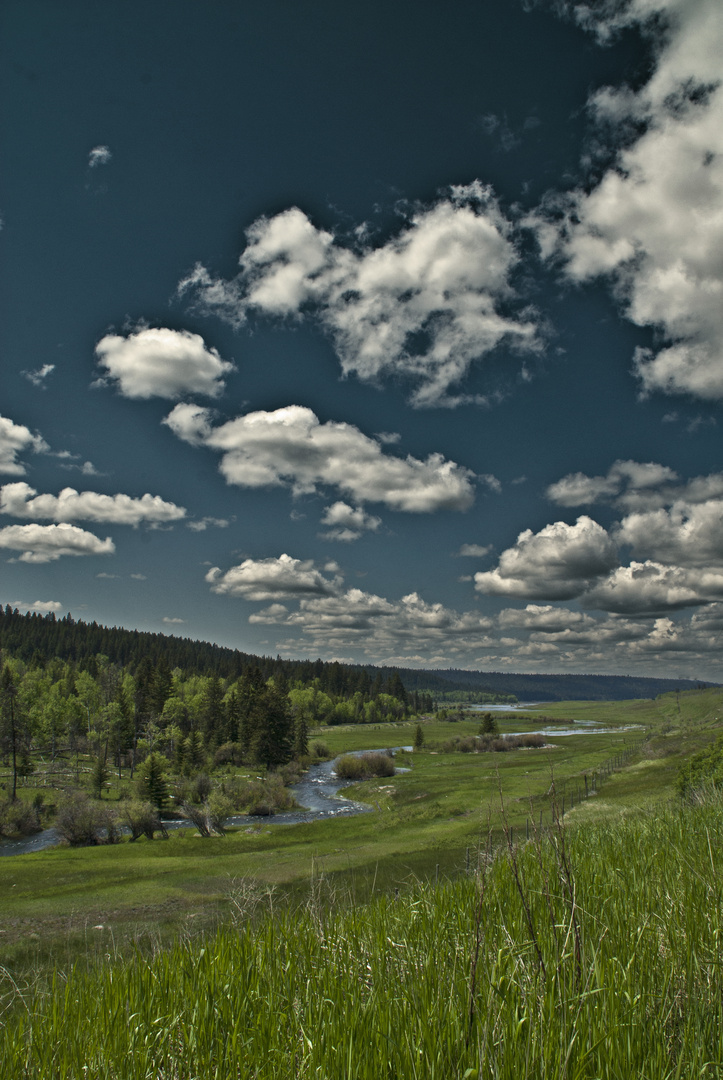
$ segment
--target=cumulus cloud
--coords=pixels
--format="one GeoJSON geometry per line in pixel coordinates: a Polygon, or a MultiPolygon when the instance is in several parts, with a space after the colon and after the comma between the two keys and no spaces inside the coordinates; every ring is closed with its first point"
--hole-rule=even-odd
{"type": "Polygon", "coordinates": [[[114,553],[115,547],[110,537],[101,540],[93,534],[78,527],[65,523],[49,525],[41,525],[34,523],[26,525],[12,525],[0,529],[0,549],[15,551],[20,551],[19,561],[29,563],[45,563],[58,560],[61,556],[105,555],[114,553]]]}
{"type": "Polygon", "coordinates": [[[544,253],[556,247],[564,259],[566,276],[577,283],[607,275],[633,323],[658,329],[668,343],[658,350],[638,349],[634,367],[645,391],[692,395],[710,400],[723,398],[723,87],[720,58],[723,53],[723,8],[717,0],[633,0],[625,5],[579,6],[578,13],[602,34],[636,23],[658,30],[657,62],[648,83],[635,93],[628,88],[601,90],[591,103],[594,114],[614,132],[628,133],[631,121],[645,130],[638,138],[623,147],[596,187],[573,193],[561,224],[542,223],[539,233],[544,253]]]}
{"type": "Polygon", "coordinates": [[[453,405],[467,398],[451,395],[449,390],[463,379],[471,365],[503,342],[526,350],[539,347],[538,318],[528,310],[515,314],[510,309],[514,296],[510,279],[518,259],[510,228],[489,188],[476,181],[472,185],[454,187],[435,204],[415,210],[397,234],[375,248],[357,236],[356,245],[344,245],[336,235],[315,227],[302,211],[293,207],[271,218],[261,218],[247,230],[247,246],[240,258],[240,273],[230,281],[215,279],[200,265],[179,287],[181,293],[189,293],[200,308],[217,313],[239,327],[253,313],[279,318],[298,317],[312,311],[333,342],[344,373],[370,382],[386,376],[401,377],[413,386],[412,403],[417,406],[453,405]]]}
{"type": "Polygon", "coordinates": [[[559,505],[570,507],[606,501],[626,510],[652,510],[679,502],[697,504],[723,497],[723,473],[715,473],[680,482],[676,471],[656,463],[640,463],[633,461],[616,461],[605,476],[588,476],[580,472],[567,475],[547,488],[547,497],[559,505]]]}
{"type": "Polygon", "coordinates": [[[112,153],[107,145],[100,145],[95,147],[90,151],[89,156],[88,164],[90,168],[95,168],[109,163],[112,158],[112,153]]]}
{"type": "Polygon", "coordinates": [[[18,460],[18,455],[27,451],[38,452],[45,452],[50,449],[44,439],[39,435],[33,435],[28,428],[23,425],[16,424],[10,419],[0,416],[0,473],[12,475],[23,475],[27,472],[25,465],[18,460]]]}
{"type": "Polygon", "coordinates": [[[493,625],[492,620],[475,612],[459,613],[439,603],[427,603],[415,592],[395,601],[355,588],[342,591],[338,587],[331,595],[302,599],[297,611],[290,612],[282,605],[275,605],[250,617],[250,622],[274,625],[301,632],[303,647],[312,651],[357,648],[370,658],[377,658],[404,650],[411,653],[407,660],[419,659],[419,649],[438,654],[441,645],[446,656],[462,652],[474,646],[481,647],[487,642],[487,630],[493,625]]]}
{"type": "Polygon", "coordinates": [[[218,566],[210,569],[204,579],[210,583],[213,592],[242,598],[247,600],[264,602],[285,599],[292,599],[307,596],[324,596],[332,594],[338,587],[339,579],[327,579],[311,560],[303,561],[282,553],[282,556],[255,560],[250,558],[224,572],[218,566]]]}
{"type": "Polygon", "coordinates": [[[142,328],[124,337],[110,333],[99,340],[95,350],[98,362],[108,373],[99,383],[109,380],[115,381],[122,396],[135,399],[147,399],[155,396],[168,399],[173,399],[192,393],[216,397],[225,389],[223,377],[235,369],[232,364],[221,359],[216,350],[207,348],[201,336],[187,331],[178,331],[165,328],[142,328]]]}
{"type": "Polygon", "coordinates": [[[364,531],[376,531],[381,523],[381,519],[372,515],[367,514],[363,509],[354,508],[342,501],[338,501],[325,509],[322,519],[322,524],[330,529],[322,535],[324,539],[348,542],[358,539],[364,531]]]}
{"type": "Polygon", "coordinates": [[[651,614],[705,604],[712,599],[723,597],[723,571],[700,570],[696,571],[647,560],[643,563],[634,561],[628,566],[619,567],[583,595],[580,602],[586,607],[623,614],[651,614]]]}
{"type": "Polygon", "coordinates": [[[309,408],[293,405],[270,412],[260,411],[247,414],[212,428],[208,411],[197,406],[183,404],[175,407],[164,421],[178,437],[194,445],[204,445],[222,453],[220,469],[228,483],[250,488],[286,486],[296,494],[312,493],[320,486],[336,488],[359,503],[380,502],[392,509],[410,512],[429,512],[446,509],[465,510],[473,503],[472,472],[433,453],[423,461],[409,456],[402,458],[385,454],[377,441],[368,437],[353,425],[330,421],[322,424],[309,408]]]}
{"type": "Polygon", "coordinates": [[[579,596],[601,577],[609,573],[619,562],[614,543],[606,531],[588,516],[580,516],[573,527],[560,521],[545,527],[536,534],[528,529],[520,534],[515,545],[503,552],[495,570],[475,573],[475,588],[482,593],[523,597],[532,599],[564,600],[579,596]]]}
{"type": "Polygon", "coordinates": [[[56,496],[49,494],[38,495],[27,483],[20,481],[4,485],[0,490],[0,513],[19,518],[48,519],[58,522],[66,522],[78,520],[136,526],[142,522],[164,523],[182,519],[186,513],[185,508],[146,493],[140,498],[133,498],[122,493],[111,496],[88,491],[80,493],[71,487],[65,488],[56,496]]]}
{"type": "Polygon", "coordinates": [[[547,633],[554,633],[566,630],[573,626],[577,627],[593,620],[579,612],[566,608],[557,607],[550,605],[538,605],[528,604],[524,609],[514,608],[507,608],[498,613],[498,625],[502,628],[516,628],[547,633]]]}
{"type": "Polygon", "coordinates": [[[631,514],[624,518],[614,535],[619,543],[630,545],[634,554],[646,556],[659,561],[691,567],[723,567],[723,498],[694,505],[676,501],[669,510],[661,509],[648,512],[631,514]]]}

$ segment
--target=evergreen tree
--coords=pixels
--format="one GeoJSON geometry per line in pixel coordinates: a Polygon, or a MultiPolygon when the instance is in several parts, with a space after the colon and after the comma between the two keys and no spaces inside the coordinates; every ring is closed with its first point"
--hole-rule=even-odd
{"type": "Polygon", "coordinates": [[[421,724],[417,724],[415,731],[414,746],[414,750],[419,750],[423,748],[424,742],[424,734],[422,729],[421,724]]]}
{"type": "Polygon", "coordinates": [[[499,729],[496,720],[489,711],[483,714],[479,729],[479,735],[497,734],[499,729]]]}
{"type": "Polygon", "coordinates": [[[164,756],[153,751],[139,769],[138,791],[140,797],[152,803],[158,811],[163,811],[169,797],[165,774],[168,763],[164,756]]]}
{"type": "Polygon", "coordinates": [[[220,742],[225,741],[225,724],[227,717],[223,702],[224,692],[223,686],[218,675],[214,674],[209,678],[204,695],[202,710],[202,716],[203,732],[206,745],[212,748],[220,742]]]}
{"type": "Polygon", "coordinates": [[[226,713],[225,736],[223,741],[234,742],[238,742],[239,738],[241,721],[241,710],[239,698],[236,689],[233,689],[226,700],[226,713]]]}
{"type": "Polygon", "coordinates": [[[193,729],[185,741],[185,762],[190,771],[195,772],[204,766],[206,757],[205,753],[203,736],[199,730],[193,729]]]}
{"type": "Polygon", "coordinates": [[[103,786],[108,782],[109,776],[109,771],[105,754],[101,753],[96,759],[93,765],[90,776],[90,783],[91,789],[98,799],[102,799],[103,786]]]}
{"type": "Polygon", "coordinates": [[[0,721],[2,725],[0,731],[4,748],[10,757],[12,772],[11,801],[15,803],[17,796],[18,758],[21,747],[21,736],[20,713],[16,680],[11,665],[6,663],[0,677],[0,721]]]}
{"type": "Polygon", "coordinates": [[[291,757],[292,745],[293,722],[288,699],[272,686],[267,686],[256,697],[252,716],[253,732],[251,743],[251,753],[254,761],[269,768],[274,768],[289,761],[291,757]]]}
{"type": "Polygon", "coordinates": [[[294,758],[299,759],[308,755],[309,750],[308,745],[308,726],[304,714],[301,713],[297,716],[294,728],[294,737],[293,754],[294,758]]]}

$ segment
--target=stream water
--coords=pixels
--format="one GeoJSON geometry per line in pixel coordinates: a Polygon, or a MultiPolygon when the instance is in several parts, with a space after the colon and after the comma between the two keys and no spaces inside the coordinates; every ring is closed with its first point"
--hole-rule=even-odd
{"type": "MultiPolygon", "coordinates": [[[[354,781],[338,778],[334,771],[334,760],[311,766],[301,781],[289,788],[302,809],[277,813],[272,816],[237,815],[228,819],[226,825],[256,827],[263,825],[295,824],[333,817],[350,816],[372,811],[372,807],[338,795],[339,789],[349,787],[354,781]]],[[[58,844],[61,838],[55,829],[51,828],[21,839],[0,841],[0,857],[38,852],[58,844]]],[[[582,734],[602,734],[631,730],[638,725],[612,728],[595,727],[591,721],[576,721],[574,728],[551,728],[537,729],[534,733],[554,737],[582,734]]],[[[169,831],[194,827],[190,821],[182,819],[163,822],[169,831]]],[[[411,752],[412,746],[402,746],[393,750],[411,752]]],[[[528,731],[508,734],[528,734],[528,731]]],[[[407,771],[398,767],[397,772],[407,771]]]]}
{"type": "MultiPolygon", "coordinates": [[[[227,820],[226,825],[253,827],[308,822],[331,817],[349,816],[369,812],[374,808],[338,795],[339,790],[350,786],[354,781],[338,778],[334,772],[334,760],[311,766],[303,778],[289,789],[302,809],[280,812],[270,816],[235,815],[227,820]]],[[[0,841],[0,856],[6,856],[37,852],[56,845],[61,839],[57,831],[51,828],[25,838],[0,841]]],[[[190,821],[184,819],[163,821],[169,831],[194,827],[190,821]]],[[[412,746],[394,748],[398,750],[412,751],[412,746]]],[[[398,772],[407,771],[397,768],[398,772]]]]}

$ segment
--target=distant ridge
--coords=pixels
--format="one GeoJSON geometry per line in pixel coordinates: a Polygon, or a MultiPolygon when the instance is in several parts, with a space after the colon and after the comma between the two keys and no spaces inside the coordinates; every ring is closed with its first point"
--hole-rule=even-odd
{"type": "Polygon", "coordinates": [[[113,662],[135,668],[146,657],[156,664],[163,658],[171,668],[178,667],[204,675],[216,674],[223,678],[238,678],[247,667],[259,667],[265,679],[278,674],[307,683],[320,677],[338,692],[354,691],[357,678],[366,673],[387,678],[397,671],[407,691],[428,691],[433,695],[456,690],[476,691],[515,696],[521,701],[600,700],[619,700],[655,697],[659,694],[722,685],[706,681],[584,674],[524,674],[474,671],[461,669],[413,669],[304,660],[261,657],[212,643],[162,634],[100,625],[76,620],[69,614],[62,618],[36,613],[20,614],[18,609],[0,605],[0,653],[27,661],[57,657],[84,665],[101,653],[113,662]]]}
{"type": "Polygon", "coordinates": [[[419,670],[398,668],[400,676],[407,690],[429,689],[433,692],[457,690],[473,690],[498,694],[513,694],[521,701],[608,700],[624,700],[642,698],[654,698],[660,694],[722,685],[707,681],[615,675],[575,674],[522,674],[502,672],[487,672],[458,669],[439,669],[419,670]]]}

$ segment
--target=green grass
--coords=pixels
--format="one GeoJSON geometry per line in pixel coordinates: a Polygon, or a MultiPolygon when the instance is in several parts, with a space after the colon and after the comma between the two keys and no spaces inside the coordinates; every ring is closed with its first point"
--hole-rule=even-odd
{"type": "MultiPolygon", "coordinates": [[[[568,826],[622,820],[664,804],[673,797],[680,761],[711,741],[721,729],[722,691],[704,691],[640,702],[574,702],[540,706],[540,715],[592,720],[609,727],[644,724],[646,731],[618,731],[605,735],[549,736],[550,749],[492,754],[443,754],[430,747],[454,734],[475,734],[480,717],[451,724],[434,721],[422,725],[429,749],[397,758],[412,765],[410,772],[351,786],[346,793],[370,804],[372,814],[289,826],[260,824],[232,831],[224,838],[201,839],[186,831],[171,834],[171,839],[87,849],[60,849],[0,860],[0,963],[19,975],[111,953],[127,955],[136,946],[150,951],[178,936],[209,932],[230,916],[232,881],[243,879],[274,889],[278,904],[294,906],[307,896],[310,881],[322,874],[328,886],[352,903],[364,901],[375,892],[407,888],[411,881],[458,876],[489,827],[497,843],[501,839],[500,791],[507,821],[519,839],[533,823],[550,821],[552,779],[559,798],[565,793],[568,826]],[[601,783],[597,794],[570,807],[570,792],[584,790],[584,778],[644,734],[648,738],[641,750],[601,783]]],[[[416,724],[324,729],[322,737],[333,753],[411,744],[416,724]]],[[[518,718],[499,716],[502,731],[523,730],[518,718]]]]}
{"type": "Polygon", "coordinates": [[[336,1080],[520,1080],[545,1077],[599,1080],[717,1077],[723,1068],[722,892],[723,878],[723,807],[711,804],[571,830],[554,830],[538,841],[506,848],[477,874],[434,885],[416,884],[347,908],[323,896],[318,873],[303,908],[269,910],[269,901],[242,882],[236,890],[235,922],[202,942],[192,940],[121,964],[111,958],[91,973],[70,972],[42,990],[2,983],[5,1023],[0,1035],[0,1056],[8,1076],[47,1080],[218,1080],[229,1077],[269,1080],[329,1078],[336,1080]]]}

